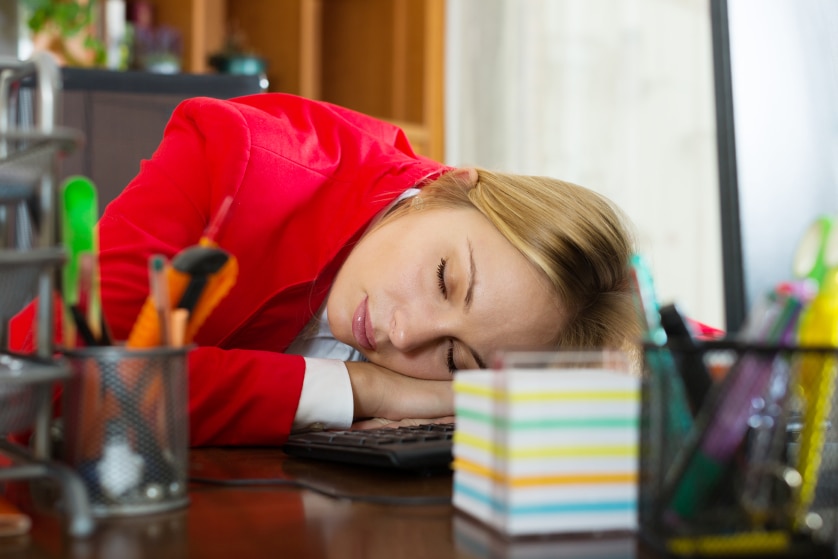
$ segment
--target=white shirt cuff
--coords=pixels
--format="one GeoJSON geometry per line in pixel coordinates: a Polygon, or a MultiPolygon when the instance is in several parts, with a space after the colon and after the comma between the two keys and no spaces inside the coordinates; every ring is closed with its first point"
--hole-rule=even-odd
{"type": "Polygon", "coordinates": [[[293,431],[316,429],[348,429],[352,424],[354,409],[352,389],[347,368],[343,361],[333,359],[313,358],[305,357],[306,367],[300,399],[292,427],[293,431]]]}

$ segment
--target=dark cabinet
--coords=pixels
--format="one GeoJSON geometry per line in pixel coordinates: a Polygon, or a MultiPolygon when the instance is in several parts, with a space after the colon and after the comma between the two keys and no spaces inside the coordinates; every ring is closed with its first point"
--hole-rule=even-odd
{"type": "Polygon", "coordinates": [[[261,91],[258,76],[195,74],[164,75],[141,72],[115,72],[70,68],[63,68],[62,73],[63,88],[60,121],[66,126],[83,131],[85,138],[84,146],[61,162],[61,177],[78,174],[89,177],[97,187],[100,199],[100,214],[108,202],[119,193],[138,172],[141,160],[150,157],[161,140],[165,126],[178,103],[189,97],[202,96],[229,98],[261,91]]]}

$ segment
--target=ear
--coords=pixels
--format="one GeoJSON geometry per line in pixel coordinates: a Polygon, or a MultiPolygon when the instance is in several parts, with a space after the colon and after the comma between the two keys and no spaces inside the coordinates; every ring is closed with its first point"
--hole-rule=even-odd
{"type": "Polygon", "coordinates": [[[467,183],[471,187],[476,186],[479,178],[477,169],[473,168],[457,168],[451,172],[459,179],[467,183]]]}

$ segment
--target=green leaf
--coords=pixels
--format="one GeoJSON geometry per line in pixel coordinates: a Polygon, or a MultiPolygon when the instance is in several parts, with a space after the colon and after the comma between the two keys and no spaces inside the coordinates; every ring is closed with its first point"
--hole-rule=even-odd
{"type": "Polygon", "coordinates": [[[42,31],[48,23],[53,23],[65,37],[73,36],[93,22],[96,4],[97,0],[89,0],[86,5],[80,5],[74,0],[19,0],[30,13],[27,23],[28,27],[34,32],[42,31]]]}

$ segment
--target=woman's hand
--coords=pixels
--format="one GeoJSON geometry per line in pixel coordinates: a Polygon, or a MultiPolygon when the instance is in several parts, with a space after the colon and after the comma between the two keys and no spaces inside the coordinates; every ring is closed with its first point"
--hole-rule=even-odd
{"type": "Polygon", "coordinates": [[[351,429],[363,430],[364,429],[395,428],[407,426],[412,426],[434,424],[443,424],[454,423],[456,416],[450,416],[432,419],[422,419],[410,418],[399,420],[390,420],[382,418],[378,418],[366,419],[354,422],[351,429]]]}
{"type": "Polygon", "coordinates": [[[454,415],[452,381],[427,380],[408,377],[371,363],[361,362],[347,362],[354,402],[354,417],[359,420],[373,418],[398,421],[406,418],[421,419],[430,419],[441,418],[454,415]]]}

